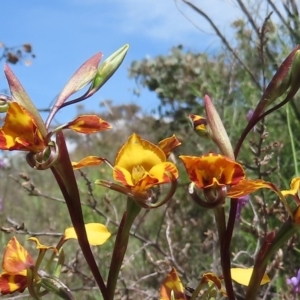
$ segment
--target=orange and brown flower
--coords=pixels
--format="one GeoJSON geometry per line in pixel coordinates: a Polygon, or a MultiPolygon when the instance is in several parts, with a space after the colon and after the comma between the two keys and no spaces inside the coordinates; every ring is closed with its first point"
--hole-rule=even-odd
{"type": "Polygon", "coordinates": [[[0,130],[0,149],[5,150],[17,150],[35,152],[40,152],[46,147],[47,143],[46,137],[42,135],[42,134],[37,124],[32,116],[26,109],[21,106],[16,102],[11,102],[9,106],[3,127],[0,130]]]}
{"type": "Polygon", "coordinates": [[[127,142],[120,149],[116,157],[114,165],[110,164],[107,159],[95,156],[89,156],[84,158],[78,162],[72,162],[73,169],[79,169],[83,167],[100,165],[104,162],[112,168],[113,172],[113,177],[119,184],[104,180],[97,180],[95,183],[106,187],[112,190],[117,191],[137,200],[143,207],[153,208],[161,205],[170,199],[174,193],[176,189],[178,175],[178,171],[175,165],[171,162],[167,161],[167,159],[173,149],[177,147],[181,144],[178,140],[175,135],[163,140],[157,145],[143,139],[138,135],[134,133],[129,138],[127,142]],[[151,203],[151,188],[166,183],[171,183],[170,191],[164,200],[153,205],[151,203]]]}
{"type": "Polygon", "coordinates": [[[182,283],[175,268],[172,268],[171,270],[165,279],[161,287],[160,292],[160,300],[170,300],[174,299],[179,300],[187,300],[186,296],[184,292],[184,288],[182,283]]]}
{"type": "Polygon", "coordinates": [[[18,241],[14,236],[9,242],[6,247],[3,258],[2,265],[3,271],[0,275],[0,290],[2,295],[10,294],[16,292],[22,292],[26,289],[27,285],[27,269],[34,266],[34,261],[30,254],[27,251],[18,241]]]}
{"type": "MultiPolygon", "coordinates": [[[[227,157],[220,154],[210,153],[199,157],[193,156],[180,156],[180,158],[183,162],[190,180],[196,185],[196,187],[203,190],[207,199],[215,204],[206,206],[207,207],[215,207],[213,206],[223,204],[226,196],[233,198],[239,198],[252,193],[261,188],[268,188],[276,191],[276,188],[270,183],[260,180],[251,180],[246,178],[246,175],[242,165],[233,160],[232,160],[227,157]]],[[[190,193],[194,196],[194,190],[190,193]]],[[[203,203],[200,198],[201,205],[203,203]]]]}
{"type": "Polygon", "coordinates": [[[226,157],[219,154],[210,153],[199,157],[191,156],[180,156],[180,158],[183,162],[185,166],[186,170],[191,181],[194,182],[199,189],[207,188],[224,186],[229,187],[233,185],[237,185],[239,182],[245,178],[245,172],[240,164],[226,157]]]}
{"type": "MultiPolygon", "coordinates": [[[[70,227],[65,230],[65,233],[56,247],[43,245],[37,238],[33,237],[28,239],[36,244],[36,248],[39,252],[36,262],[28,252],[18,241],[15,236],[10,240],[7,245],[4,252],[2,264],[3,271],[0,275],[0,293],[3,295],[19,292],[21,293],[28,287],[30,293],[33,289],[34,285],[42,279],[43,279],[38,271],[39,265],[42,261],[47,250],[51,250],[56,254],[58,254],[61,247],[68,239],[78,239],[74,228],[70,227]],[[33,276],[30,274],[29,269],[34,272],[33,276]]],[[[111,235],[104,224],[97,223],[85,224],[89,244],[95,246],[104,244],[111,235]]],[[[52,256],[53,259],[56,256],[52,256]]]]}
{"type": "Polygon", "coordinates": [[[70,129],[82,133],[87,134],[111,128],[109,124],[97,116],[95,115],[83,115],[78,117],[74,120],[56,129],[52,132],[48,133],[45,130],[45,127],[39,128],[38,123],[32,115],[23,107],[17,102],[11,102],[8,108],[4,124],[2,128],[0,128],[0,149],[5,150],[17,150],[38,153],[44,150],[49,144],[51,135],[56,132],[63,129],[70,129]],[[43,132],[46,132],[44,135],[43,132]]]}

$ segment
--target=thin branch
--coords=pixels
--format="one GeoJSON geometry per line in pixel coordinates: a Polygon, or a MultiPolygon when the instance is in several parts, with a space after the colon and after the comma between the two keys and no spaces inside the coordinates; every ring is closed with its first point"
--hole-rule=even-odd
{"type": "Polygon", "coordinates": [[[252,16],[244,4],[243,1],[239,0],[236,0],[240,7],[242,11],[246,16],[252,27],[255,31],[258,37],[260,35],[259,28],[256,24],[253,18],[252,17],[252,16]]]}
{"type": "MultiPolygon", "coordinates": [[[[272,0],[267,0],[270,5],[279,18],[282,23],[290,33],[293,39],[293,42],[298,42],[300,37],[298,33],[294,31],[290,25],[291,24],[288,24],[286,20],[282,14],[278,9],[276,5],[274,4],[272,0]]],[[[289,10],[287,10],[288,15],[289,14],[289,10]]],[[[283,1],[283,4],[285,7],[284,3],[283,1]]],[[[286,9],[288,9],[287,7],[286,9]]]]}
{"type": "Polygon", "coordinates": [[[20,224],[18,223],[14,220],[8,217],[7,216],[6,221],[12,225],[12,227],[3,227],[5,226],[0,227],[0,230],[7,233],[16,232],[20,234],[27,234],[33,236],[48,236],[59,237],[63,236],[63,233],[47,232],[35,232],[31,231],[26,228],[25,228],[24,224],[20,224]]]}
{"type": "Polygon", "coordinates": [[[188,0],[181,0],[207,20],[210,25],[214,30],[221,40],[222,42],[225,46],[233,55],[243,67],[247,73],[248,73],[252,80],[259,90],[261,90],[261,86],[259,82],[256,78],[255,76],[248,67],[242,60],[238,55],[236,51],[232,48],[227,40],[224,35],[223,35],[215,24],[209,16],[200,9],[193,4],[188,0]]]}

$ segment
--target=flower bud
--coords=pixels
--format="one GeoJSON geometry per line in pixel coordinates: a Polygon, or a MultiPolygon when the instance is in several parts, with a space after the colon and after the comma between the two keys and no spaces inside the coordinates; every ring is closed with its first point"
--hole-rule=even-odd
{"type": "Polygon", "coordinates": [[[42,119],[37,109],[33,103],[25,90],[21,84],[18,79],[7,64],[4,67],[4,71],[10,90],[12,97],[15,101],[19,103],[19,105],[26,109],[32,116],[36,123],[38,128],[42,135],[42,136],[46,136],[47,132],[46,128],[42,119]]]}
{"type": "Polygon", "coordinates": [[[59,279],[51,274],[47,274],[45,271],[41,270],[38,273],[41,278],[39,284],[49,292],[56,294],[59,298],[67,300],[71,300],[75,298],[74,297],[71,292],[69,288],[59,279]]]}
{"type": "Polygon", "coordinates": [[[90,96],[100,89],[106,82],[115,72],[119,67],[123,61],[126,55],[129,48],[129,44],[125,44],[106,59],[103,64],[101,64],[93,81],[87,93],[90,96]]]}
{"type": "Polygon", "coordinates": [[[219,148],[222,154],[233,160],[235,159],[232,146],[230,142],[229,138],[225,129],[223,123],[210,98],[208,95],[205,95],[204,100],[206,112],[207,120],[207,132],[208,134],[219,148]]]}
{"type": "Polygon", "coordinates": [[[294,96],[298,90],[300,86],[300,49],[298,49],[295,53],[293,59],[291,67],[290,78],[290,88],[288,96],[290,98],[294,96]]]}
{"type": "Polygon", "coordinates": [[[279,68],[268,85],[261,98],[256,108],[254,113],[254,117],[257,118],[263,113],[265,112],[266,108],[287,91],[291,87],[290,92],[294,88],[291,85],[299,71],[296,70],[299,69],[299,51],[300,47],[298,44],[280,66],[279,68]],[[291,74],[294,73],[294,75],[291,74]]]}
{"type": "Polygon", "coordinates": [[[205,118],[198,115],[191,114],[187,116],[189,117],[188,118],[194,131],[200,136],[207,136],[207,121],[205,118]]]}

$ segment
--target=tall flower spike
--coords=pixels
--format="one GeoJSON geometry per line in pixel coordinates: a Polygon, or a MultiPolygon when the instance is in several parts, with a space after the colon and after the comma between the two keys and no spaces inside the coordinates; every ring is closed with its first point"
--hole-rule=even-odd
{"type": "MultiPolygon", "coordinates": [[[[45,169],[50,168],[54,176],[65,199],[72,222],[78,237],[78,241],[84,256],[99,287],[104,298],[107,299],[107,290],[89,245],[85,229],[78,188],[70,160],[64,137],[62,130],[68,128],[84,133],[89,133],[102,130],[100,118],[95,120],[94,116],[88,116],[86,115],[50,132],[47,130],[53,117],[57,111],[71,94],[81,88],[91,80],[92,80],[97,72],[97,55],[81,67],[79,72],[69,82],[53,108],[45,125],[41,117],[23,88],[15,76],[7,66],[5,71],[13,98],[17,104],[10,103],[11,111],[8,109],[4,125],[0,130],[0,146],[5,150],[19,150],[28,151],[27,157],[27,161],[31,167],[38,169],[45,169]],[[56,135],[56,142],[50,140],[54,132],[56,135]],[[17,119],[20,125],[16,129],[15,122],[17,119]],[[14,111],[18,111],[19,115],[14,117],[14,111]],[[30,129],[27,125],[32,125],[30,129]],[[26,137],[30,137],[29,142],[26,137]],[[96,60],[96,67],[94,64],[96,60]]],[[[108,128],[107,123],[103,123],[106,129],[108,128]]]]}

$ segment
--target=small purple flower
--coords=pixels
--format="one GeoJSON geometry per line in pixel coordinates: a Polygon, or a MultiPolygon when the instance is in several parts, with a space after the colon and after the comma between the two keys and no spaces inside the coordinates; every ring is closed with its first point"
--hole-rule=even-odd
{"type": "Polygon", "coordinates": [[[0,158],[0,169],[5,169],[10,167],[10,163],[8,158],[0,158]]]}
{"type": "Polygon", "coordinates": [[[238,203],[236,215],[236,220],[239,221],[240,221],[241,211],[244,206],[249,202],[250,198],[250,197],[251,196],[248,195],[238,198],[238,203]]]}
{"type": "Polygon", "coordinates": [[[287,279],[286,283],[293,286],[293,290],[294,294],[296,294],[300,292],[299,286],[300,284],[300,270],[299,268],[297,275],[297,277],[293,277],[289,279],[287,279]]]}
{"type": "MultiPolygon", "coordinates": [[[[251,109],[247,112],[246,117],[246,118],[249,123],[254,113],[254,111],[255,110],[251,109]]],[[[256,126],[254,126],[253,130],[255,133],[256,129],[256,126]]]]}
{"type": "Polygon", "coordinates": [[[247,121],[249,122],[251,119],[253,115],[254,111],[255,110],[251,109],[247,112],[246,117],[247,121]]]}
{"type": "Polygon", "coordinates": [[[0,159],[0,168],[4,168],[5,166],[4,160],[1,158],[0,159]]]}

